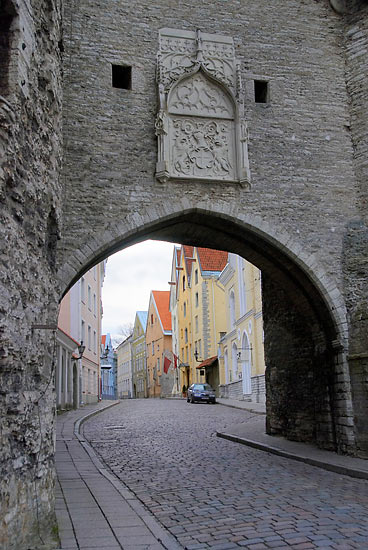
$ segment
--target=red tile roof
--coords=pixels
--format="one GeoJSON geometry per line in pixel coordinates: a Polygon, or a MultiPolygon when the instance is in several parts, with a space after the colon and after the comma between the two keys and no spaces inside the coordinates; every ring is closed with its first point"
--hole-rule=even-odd
{"type": "Polygon", "coordinates": [[[171,313],[169,310],[170,295],[170,291],[152,291],[152,295],[153,295],[158,312],[164,331],[172,331],[171,318],[171,313]]]}
{"type": "Polygon", "coordinates": [[[199,258],[202,271],[217,271],[221,272],[226,265],[228,258],[228,252],[213,249],[197,247],[197,251],[199,258]]]}
{"type": "Polygon", "coordinates": [[[101,343],[105,348],[106,339],[106,335],[101,335],[101,343]]]}
{"type": "Polygon", "coordinates": [[[203,368],[205,367],[214,366],[215,362],[216,363],[218,359],[217,355],[212,357],[205,360],[197,366],[197,369],[203,368]]]}

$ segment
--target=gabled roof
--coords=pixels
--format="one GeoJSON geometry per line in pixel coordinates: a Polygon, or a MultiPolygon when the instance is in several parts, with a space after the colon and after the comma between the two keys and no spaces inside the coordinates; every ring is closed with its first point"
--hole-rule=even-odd
{"type": "Polygon", "coordinates": [[[162,327],[165,332],[171,332],[172,328],[171,321],[171,314],[169,310],[170,295],[170,291],[158,291],[152,290],[152,295],[156,306],[157,312],[161,322],[162,327]]]}
{"type": "Polygon", "coordinates": [[[226,265],[228,258],[228,252],[214,249],[205,248],[197,247],[197,252],[201,269],[201,271],[218,272],[222,271],[226,265]]]}
{"type": "Polygon", "coordinates": [[[194,246],[183,245],[184,259],[186,266],[186,270],[188,275],[188,279],[190,280],[192,269],[193,261],[191,261],[193,257],[194,251],[194,246]]]}
{"type": "Polygon", "coordinates": [[[179,266],[180,264],[181,252],[181,248],[179,247],[175,247],[176,255],[176,266],[179,266]]]}
{"type": "Polygon", "coordinates": [[[146,330],[148,314],[148,311],[137,311],[136,314],[137,318],[138,316],[139,321],[142,326],[144,333],[146,330]]]}

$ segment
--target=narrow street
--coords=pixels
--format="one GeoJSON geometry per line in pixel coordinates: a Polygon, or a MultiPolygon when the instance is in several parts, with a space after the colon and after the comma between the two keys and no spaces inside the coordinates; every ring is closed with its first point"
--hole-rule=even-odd
{"type": "Polygon", "coordinates": [[[368,482],[337,474],[250,448],[216,437],[216,431],[224,431],[235,424],[252,422],[252,413],[219,405],[189,404],[182,400],[123,400],[119,405],[94,417],[84,424],[84,435],[107,465],[173,535],[183,547],[192,550],[209,548],[228,550],[241,547],[253,550],[286,549],[310,550],[315,549],[368,549],[368,482]]]}

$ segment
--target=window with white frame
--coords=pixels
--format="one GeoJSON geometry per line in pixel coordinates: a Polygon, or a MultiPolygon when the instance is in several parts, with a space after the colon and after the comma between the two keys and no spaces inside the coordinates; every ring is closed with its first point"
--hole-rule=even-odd
{"type": "Polygon", "coordinates": [[[85,343],[86,339],[85,341],[85,322],[82,318],[81,323],[81,341],[85,343]]]}
{"type": "Polygon", "coordinates": [[[88,307],[91,312],[92,306],[92,301],[91,288],[89,284],[88,287],[88,307]]]}
{"type": "Polygon", "coordinates": [[[94,331],[93,342],[93,351],[95,355],[97,352],[97,335],[96,331],[94,331]]]}
{"type": "Polygon", "coordinates": [[[96,317],[97,311],[97,300],[96,295],[94,292],[93,299],[93,312],[96,317]]]}
{"type": "Polygon", "coordinates": [[[88,349],[91,350],[91,326],[88,326],[88,349]]]}

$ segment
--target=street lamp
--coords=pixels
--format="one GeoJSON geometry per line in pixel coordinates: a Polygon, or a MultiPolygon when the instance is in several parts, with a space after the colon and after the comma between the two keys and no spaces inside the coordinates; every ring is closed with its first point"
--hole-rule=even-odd
{"type": "Polygon", "coordinates": [[[78,357],[72,356],[72,358],[74,361],[78,361],[78,360],[82,359],[84,351],[85,351],[85,346],[83,345],[83,341],[81,341],[80,345],[78,347],[78,351],[79,355],[78,357]]]}
{"type": "Polygon", "coordinates": [[[198,357],[198,353],[197,348],[194,352],[194,356],[196,361],[199,362],[203,362],[203,359],[199,359],[198,357]]]}

